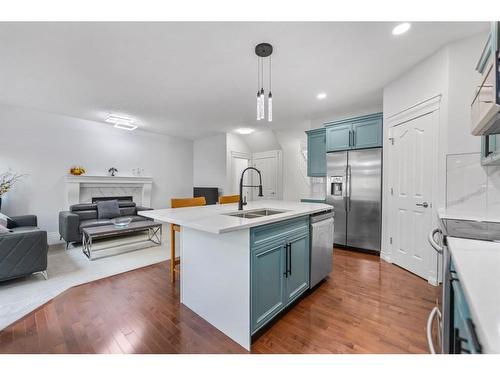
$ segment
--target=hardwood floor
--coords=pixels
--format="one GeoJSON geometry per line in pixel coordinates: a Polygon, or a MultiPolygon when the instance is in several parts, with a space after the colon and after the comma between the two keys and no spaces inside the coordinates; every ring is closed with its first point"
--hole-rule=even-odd
{"type": "MultiPolygon", "coordinates": [[[[179,283],[170,284],[167,262],[161,263],[72,288],[4,330],[0,332],[0,353],[247,353],[244,349],[195,314],[179,302],[179,283]]],[[[438,288],[396,266],[383,262],[375,255],[335,249],[333,275],[301,300],[255,340],[252,346],[252,353],[427,353],[425,329],[426,320],[438,294],[438,288]]]]}

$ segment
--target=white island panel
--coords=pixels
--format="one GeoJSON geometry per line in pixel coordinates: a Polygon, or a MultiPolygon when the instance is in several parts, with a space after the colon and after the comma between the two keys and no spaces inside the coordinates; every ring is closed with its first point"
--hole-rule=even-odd
{"type": "Polygon", "coordinates": [[[181,234],[181,302],[214,326],[246,349],[250,351],[250,274],[249,229],[244,229],[227,233],[215,234],[186,227],[182,227],[181,234]]]}

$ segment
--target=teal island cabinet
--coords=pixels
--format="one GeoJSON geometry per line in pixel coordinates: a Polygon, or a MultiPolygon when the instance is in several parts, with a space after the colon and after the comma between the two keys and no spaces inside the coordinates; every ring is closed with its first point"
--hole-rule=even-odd
{"type": "Polygon", "coordinates": [[[348,119],[333,122],[325,124],[326,134],[326,151],[330,152],[357,149],[380,147],[382,146],[382,113],[377,113],[369,115],[348,119]]]}
{"type": "Polygon", "coordinates": [[[142,211],[141,215],[152,218],[158,222],[180,225],[182,229],[180,233],[180,302],[247,350],[251,348],[252,336],[296,301],[308,291],[310,283],[310,216],[332,210],[330,205],[319,203],[263,200],[259,201],[249,201],[241,212],[235,205],[228,204],[212,205],[174,209],[165,209],[142,211]]]}
{"type": "Polygon", "coordinates": [[[251,317],[252,335],[306,291],[309,287],[309,266],[310,262],[309,247],[309,215],[285,221],[252,228],[250,236],[251,246],[251,317]]]}

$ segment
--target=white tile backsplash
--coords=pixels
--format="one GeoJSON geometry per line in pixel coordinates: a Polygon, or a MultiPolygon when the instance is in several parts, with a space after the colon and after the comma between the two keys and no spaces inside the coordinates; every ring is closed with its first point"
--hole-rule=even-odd
{"type": "Polygon", "coordinates": [[[447,156],[446,201],[446,208],[447,212],[465,213],[483,217],[498,218],[500,210],[500,166],[492,166],[486,167],[481,165],[480,160],[480,153],[470,153],[468,154],[453,154],[447,156]]]}

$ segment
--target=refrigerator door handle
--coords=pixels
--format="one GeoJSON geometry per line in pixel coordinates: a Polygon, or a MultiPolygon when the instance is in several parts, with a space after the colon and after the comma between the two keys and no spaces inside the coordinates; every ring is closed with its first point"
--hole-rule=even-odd
{"type": "Polygon", "coordinates": [[[348,204],[346,205],[346,209],[347,211],[351,211],[351,166],[347,164],[346,171],[347,186],[346,189],[347,190],[346,194],[348,198],[347,199],[348,204]]]}

